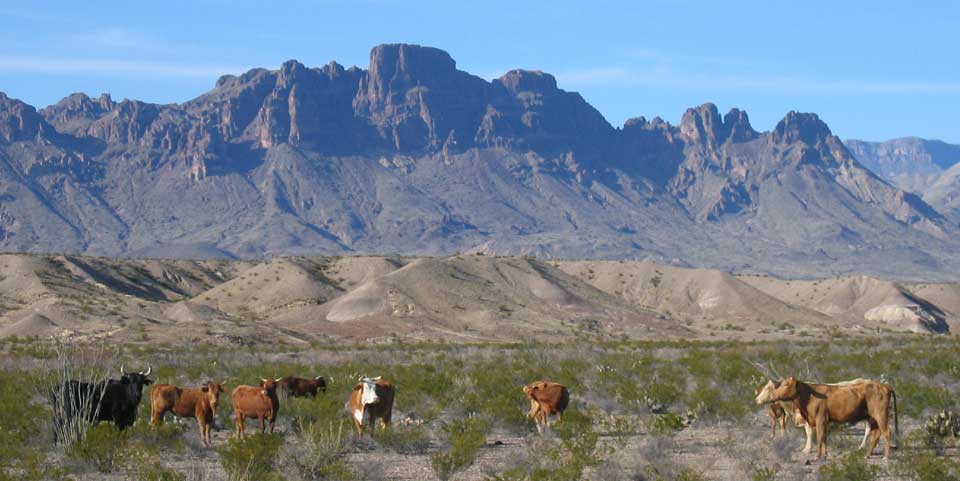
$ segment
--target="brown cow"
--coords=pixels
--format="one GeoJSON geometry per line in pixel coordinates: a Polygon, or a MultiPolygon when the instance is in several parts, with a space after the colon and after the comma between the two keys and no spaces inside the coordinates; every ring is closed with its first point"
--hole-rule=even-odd
{"type": "Polygon", "coordinates": [[[569,393],[566,386],[556,383],[548,381],[536,381],[522,388],[524,393],[530,401],[531,408],[528,414],[536,423],[538,432],[542,433],[544,428],[549,426],[549,416],[556,413],[558,422],[562,422],[562,416],[569,403],[569,393]]]}
{"type": "MultiPolygon", "coordinates": [[[[805,446],[802,452],[806,454],[812,452],[814,429],[804,421],[803,417],[792,402],[780,401],[771,403],[771,397],[775,389],[780,385],[780,381],[770,380],[764,385],[758,387],[755,391],[757,404],[768,403],[768,415],[772,420],[774,436],[776,432],[776,426],[779,421],[782,432],[785,432],[788,418],[793,419],[795,426],[805,429],[806,441],[805,446]]],[[[873,381],[867,379],[860,378],[827,385],[838,386],[844,386],[873,381]]],[[[870,423],[866,422],[865,430],[858,449],[862,449],[866,446],[871,430],[870,423]]],[[[895,440],[890,447],[896,448],[895,440]]]]}
{"type": "Polygon", "coordinates": [[[172,412],[175,416],[183,418],[196,418],[202,443],[206,446],[210,446],[210,428],[214,423],[220,393],[224,392],[224,383],[216,383],[211,381],[199,388],[185,388],[167,384],[160,384],[154,385],[151,391],[151,424],[155,427],[162,423],[164,415],[168,412],[172,412]]]}
{"type": "Polygon", "coordinates": [[[320,376],[311,379],[292,376],[287,376],[280,379],[280,385],[282,392],[291,397],[304,397],[309,396],[316,398],[318,391],[326,392],[326,380],[320,376]]]}
{"type": "Polygon", "coordinates": [[[884,458],[889,459],[891,447],[891,439],[888,421],[890,402],[893,398],[895,430],[899,432],[896,393],[888,384],[869,380],[850,384],[837,385],[804,383],[791,376],[781,382],[774,390],[770,397],[771,401],[790,401],[800,413],[806,423],[816,430],[818,445],[818,458],[826,458],[826,428],[829,423],[854,423],[866,419],[871,430],[867,456],[871,455],[882,433],[884,440],[884,458]]]}
{"type": "Polygon", "coordinates": [[[377,418],[381,420],[385,429],[390,426],[395,392],[394,386],[388,381],[383,380],[379,377],[373,378],[360,377],[353,389],[349,399],[349,408],[353,416],[358,434],[362,436],[364,420],[367,420],[371,429],[375,427],[377,418]]]}
{"type": "Polygon", "coordinates": [[[274,424],[279,411],[279,401],[277,397],[277,388],[281,379],[262,379],[258,387],[244,385],[238,386],[232,391],[232,401],[235,412],[235,420],[239,438],[244,439],[246,417],[258,418],[260,422],[261,433],[265,433],[266,427],[265,421],[269,421],[270,433],[274,432],[274,424]]]}

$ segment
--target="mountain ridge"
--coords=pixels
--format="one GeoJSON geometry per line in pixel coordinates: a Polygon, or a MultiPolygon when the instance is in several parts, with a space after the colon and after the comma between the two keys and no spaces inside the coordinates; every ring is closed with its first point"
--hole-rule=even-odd
{"type": "Polygon", "coordinates": [[[74,94],[41,110],[4,96],[0,97],[0,247],[5,250],[121,255],[150,253],[251,257],[290,254],[396,253],[440,256],[461,251],[557,257],[632,258],[736,271],[807,275],[858,272],[935,279],[951,277],[959,264],[953,239],[958,227],[916,195],[900,190],[862,166],[816,114],[789,112],[772,131],[755,131],[746,112],[733,108],[724,115],[710,102],[687,110],[679,126],[638,116],[615,128],[577,93],[561,90],[551,74],[518,68],[490,82],[457,69],[455,61],[443,50],[404,44],[374,46],[368,70],[332,63],[313,69],[289,60],[276,70],[256,69],[218,79],[213,89],[184,103],[163,105],[74,94]]]}

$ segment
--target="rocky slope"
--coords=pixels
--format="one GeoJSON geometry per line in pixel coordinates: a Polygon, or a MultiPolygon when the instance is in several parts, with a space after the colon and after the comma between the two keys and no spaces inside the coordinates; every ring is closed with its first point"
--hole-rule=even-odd
{"type": "Polygon", "coordinates": [[[513,70],[490,82],[459,70],[446,51],[412,45],[383,45],[373,48],[367,69],[330,64],[314,69],[290,60],[276,70],[255,69],[241,75],[221,77],[211,91],[182,104],[161,105],[74,94],[42,110],[0,95],[0,248],[7,250],[169,257],[252,257],[282,254],[389,253],[433,255],[465,251],[557,257],[632,258],[741,271],[804,275],[860,272],[928,280],[954,278],[959,268],[957,227],[915,195],[900,190],[862,166],[817,115],[791,112],[769,132],[755,131],[744,111],[734,109],[722,116],[712,103],[687,110],[680,125],[638,117],[615,129],[578,94],[560,89],[553,76],[539,71],[513,70]]]}

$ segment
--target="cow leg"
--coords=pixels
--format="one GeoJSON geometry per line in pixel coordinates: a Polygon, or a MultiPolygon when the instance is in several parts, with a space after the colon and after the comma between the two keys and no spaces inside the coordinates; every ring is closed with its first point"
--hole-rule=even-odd
{"type": "Polygon", "coordinates": [[[275,421],[276,417],[271,417],[269,420],[269,430],[272,435],[274,433],[274,429],[275,421]]]}
{"type": "MultiPolygon", "coordinates": [[[[869,419],[865,424],[865,431],[858,449],[863,449],[867,444],[868,439],[870,436],[872,428],[871,427],[871,423],[869,419]]],[[[868,455],[870,454],[872,453],[868,453],[868,455]]]]}
{"type": "Polygon", "coordinates": [[[870,417],[867,421],[870,429],[870,439],[867,445],[867,449],[866,456],[869,458],[873,453],[879,441],[882,430],[879,427],[877,421],[870,417]]]}
{"type": "Polygon", "coordinates": [[[362,410],[353,410],[353,418],[358,435],[358,436],[362,437],[363,433],[363,429],[362,422],[363,414],[362,410]]]}
{"type": "Polygon", "coordinates": [[[826,442],[826,438],[827,436],[825,422],[821,421],[817,423],[816,429],[818,445],[818,459],[826,459],[827,455],[826,442]]]}
{"type": "Polygon", "coordinates": [[[774,436],[776,435],[777,420],[774,416],[772,412],[768,412],[768,417],[770,418],[771,424],[771,435],[774,436]]]}
{"type": "Polygon", "coordinates": [[[238,438],[241,440],[244,438],[244,418],[243,414],[237,410],[235,418],[236,425],[238,438]]]}
{"type": "Polygon", "coordinates": [[[804,422],[803,426],[805,433],[806,441],[805,446],[802,452],[804,454],[809,454],[812,452],[813,446],[814,429],[808,424],[804,422]]]}
{"type": "Polygon", "coordinates": [[[261,432],[263,435],[266,431],[266,418],[262,414],[257,416],[260,422],[261,432]]]}

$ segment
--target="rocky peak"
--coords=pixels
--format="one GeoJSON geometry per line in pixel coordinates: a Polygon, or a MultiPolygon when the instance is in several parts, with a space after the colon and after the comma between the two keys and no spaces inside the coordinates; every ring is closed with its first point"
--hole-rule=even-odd
{"type": "Polygon", "coordinates": [[[774,143],[784,144],[788,144],[800,141],[812,146],[824,141],[828,138],[832,136],[830,129],[816,114],[810,113],[801,113],[794,111],[790,111],[777,125],[772,134],[774,143]]]}
{"type": "Polygon", "coordinates": [[[723,123],[720,117],[717,107],[712,103],[705,103],[696,108],[689,108],[682,117],[680,128],[681,134],[692,141],[713,144],[722,143],[722,131],[723,123]]]}
{"type": "Polygon", "coordinates": [[[534,71],[518,69],[515,69],[508,72],[495,81],[514,94],[521,92],[534,92],[541,93],[550,92],[558,90],[557,83],[555,77],[549,74],[538,70],[534,71]]]}
{"type": "Polygon", "coordinates": [[[44,121],[35,108],[19,100],[10,98],[4,93],[0,91],[0,141],[11,142],[33,139],[44,132],[44,121]]]}
{"type": "Polygon", "coordinates": [[[737,108],[733,108],[728,113],[724,115],[723,124],[723,134],[724,138],[734,142],[742,142],[752,140],[756,138],[758,134],[752,127],[746,112],[737,108]]]}

